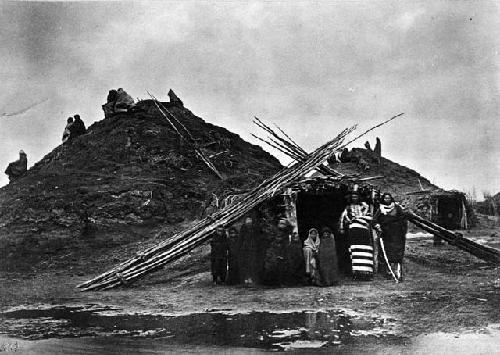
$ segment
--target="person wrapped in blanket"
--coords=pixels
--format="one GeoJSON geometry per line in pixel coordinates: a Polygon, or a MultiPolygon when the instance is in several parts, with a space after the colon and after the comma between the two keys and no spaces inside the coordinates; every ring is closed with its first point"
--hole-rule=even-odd
{"type": "Polygon", "coordinates": [[[402,265],[405,251],[406,237],[408,226],[407,217],[402,207],[394,201],[394,199],[390,193],[384,193],[378,210],[374,213],[374,228],[379,232],[384,244],[385,256],[389,265],[385,265],[387,269],[390,267],[391,270],[386,270],[389,275],[391,271],[400,283],[403,279],[403,270],[402,265]]]}
{"type": "Polygon", "coordinates": [[[372,218],[370,214],[370,209],[368,204],[361,201],[358,193],[355,191],[350,194],[350,202],[346,207],[340,218],[340,232],[347,240],[348,245],[351,258],[352,276],[354,280],[372,280],[374,271],[373,266],[373,242],[371,230],[371,224],[372,218]]]}
{"type": "Polygon", "coordinates": [[[311,228],[308,234],[308,238],[304,242],[303,250],[305,265],[305,269],[306,275],[310,284],[319,286],[321,283],[320,276],[318,268],[318,254],[320,242],[320,239],[318,231],[316,228],[311,228]]]}
{"type": "Polygon", "coordinates": [[[223,226],[218,226],[210,242],[211,248],[211,271],[214,283],[217,284],[225,283],[226,279],[227,271],[228,251],[229,247],[228,242],[226,231],[223,226]]]}

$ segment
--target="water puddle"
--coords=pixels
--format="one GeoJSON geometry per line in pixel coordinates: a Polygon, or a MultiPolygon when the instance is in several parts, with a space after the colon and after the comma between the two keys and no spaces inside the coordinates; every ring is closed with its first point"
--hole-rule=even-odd
{"type": "Polygon", "coordinates": [[[325,348],[349,344],[357,340],[378,339],[394,337],[395,321],[387,318],[372,317],[336,310],[290,312],[275,313],[267,312],[234,313],[215,310],[208,312],[176,316],[156,314],[128,314],[119,309],[94,305],[81,306],[47,306],[30,309],[17,308],[0,314],[0,332],[12,337],[34,340],[54,338],[99,337],[152,339],[163,344],[187,344],[191,346],[220,346],[267,349],[272,350],[291,350],[303,348],[325,348]]]}

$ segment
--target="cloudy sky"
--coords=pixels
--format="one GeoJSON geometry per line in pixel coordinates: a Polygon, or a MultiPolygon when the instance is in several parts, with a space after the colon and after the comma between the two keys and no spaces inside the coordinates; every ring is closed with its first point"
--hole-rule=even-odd
{"type": "MultiPolygon", "coordinates": [[[[253,115],[280,125],[307,150],[312,150],[352,123],[359,123],[362,130],[403,111],[404,117],[367,136],[373,143],[377,135],[382,138],[383,155],[419,172],[443,188],[500,192],[500,155],[499,90],[500,10],[496,1],[347,1],[247,2],[185,1],[181,2],[66,2],[62,3],[0,2],[0,167],[17,158],[19,149],[25,149],[31,166],[59,144],[67,116],[79,113],[88,125],[103,118],[101,107],[110,88],[124,87],[133,97],[146,98],[146,89],[165,100],[168,88],[173,88],[189,109],[209,122],[226,127],[251,142],[258,143],[249,134],[258,130],[250,123],[253,115]]],[[[2,174],[0,185],[7,183],[7,177],[2,174]]]]}

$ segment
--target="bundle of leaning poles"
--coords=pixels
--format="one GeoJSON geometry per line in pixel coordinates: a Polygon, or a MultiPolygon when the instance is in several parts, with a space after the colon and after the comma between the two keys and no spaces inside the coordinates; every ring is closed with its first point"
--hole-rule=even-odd
{"type": "Polygon", "coordinates": [[[393,120],[403,114],[399,114],[369,129],[347,142],[346,137],[356,129],[356,125],[345,129],[336,137],[315,150],[304,158],[292,165],[283,169],[273,176],[267,179],[237,200],[186,229],[161,242],[155,246],[138,253],[133,257],[98,276],[77,286],[83,291],[98,290],[105,290],[117,287],[121,285],[127,285],[148,274],[160,269],[167,264],[175,261],[209,240],[217,227],[226,226],[236,221],[262,202],[280,192],[283,187],[302,177],[309,172],[322,164],[333,154],[340,151],[349,144],[360,138],[376,128],[393,120]]]}

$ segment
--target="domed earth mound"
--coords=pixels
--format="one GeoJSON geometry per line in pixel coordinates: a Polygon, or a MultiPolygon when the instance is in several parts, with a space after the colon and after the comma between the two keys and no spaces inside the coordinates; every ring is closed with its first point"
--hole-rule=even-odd
{"type": "MultiPolygon", "coordinates": [[[[150,99],[138,103],[135,113],[118,114],[91,125],[86,134],[56,148],[37,163],[21,178],[0,189],[0,231],[1,269],[16,269],[35,265],[47,267],[67,265],[68,261],[76,262],[94,255],[106,255],[106,251],[117,246],[134,245],[152,236],[177,229],[209,213],[215,195],[219,197],[242,192],[276,172],[282,167],[278,160],[259,147],[251,144],[225,129],[208,123],[180,105],[169,105],[168,109],[189,131],[196,144],[224,177],[223,181],[202,162],[187,139],[181,139],[165,117],[157,109],[150,99]]],[[[176,123],[178,129],[182,132],[181,124],[176,123]]]]}

